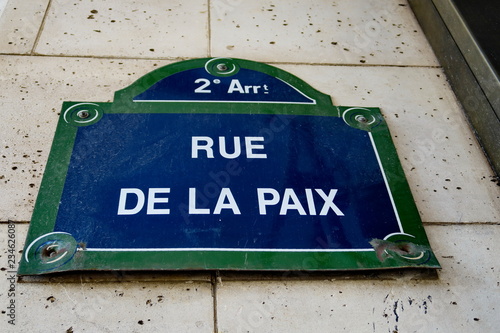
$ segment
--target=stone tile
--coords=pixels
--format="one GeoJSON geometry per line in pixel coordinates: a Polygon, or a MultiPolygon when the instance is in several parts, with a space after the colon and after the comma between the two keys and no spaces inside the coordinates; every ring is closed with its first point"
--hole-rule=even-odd
{"type": "Polygon", "coordinates": [[[278,2],[270,0],[254,2],[248,1],[222,1],[211,1],[211,55],[216,56],[247,58],[258,61],[275,62],[319,63],[340,64],[369,64],[434,66],[438,64],[414,16],[406,2],[397,0],[385,1],[347,0],[331,2],[315,0],[278,2]]]}
{"type": "Polygon", "coordinates": [[[0,188],[2,200],[0,200],[0,221],[14,220],[19,221],[26,221],[31,218],[31,214],[54,134],[62,101],[112,101],[114,92],[127,86],[143,75],[168,62],[149,61],[64,58],[2,56],[0,60],[0,101],[3,116],[0,135],[0,188]]]}
{"type": "Polygon", "coordinates": [[[266,281],[256,282],[220,281],[217,292],[217,308],[219,332],[356,332],[423,332],[438,331],[449,332],[494,331],[500,324],[500,319],[497,314],[500,275],[495,254],[500,250],[497,240],[500,235],[500,227],[496,225],[455,225],[451,226],[432,226],[427,228],[434,249],[443,266],[438,280],[411,280],[405,279],[390,281],[343,280],[299,281],[266,281]]]}
{"type": "Polygon", "coordinates": [[[7,4],[8,0],[0,0],[0,17],[1,17],[4,11],[7,4]]]}
{"type": "Polygon", "coordinates": [[[83,283],[81,284],[51,284],[42,286],[34,284],[18,284],[19,291],[18,304],[19,308],[17,325],[22,331],[53,332],[58,331],[65,332],[70,328],[76,332],[213,332],[213,314],[211,288],[210,283],[137,283],[99,284],[83,283]],[[50,321],[43,320],[50,317],[50,321]]]}
{"type": "MultiPolygon", "coordinates": [[[[0,300],[4,306],[15,300],[15,327],[8,324],[7,313],[1,316],[0,331],[5,332],[66,332],[71,328],[75,332],[213,332],[213,302],[210,279],[201,280],[197,274],[190,277],[186,275],[184,280],[178,278],[153,281],[158,273],[146,273],[134,281],[127,278],[120,280],[91,280],[92,273],[82,273],[79,280],[68,279],[64,276],[55,277],[40,283],[30,283],[14,282],[12,286],[8,278],[14,275],[7,266],[7,224],[3,222],[0,226],[0,267],[2,267],[0,286],[0,300]],[[10,288],[16,294],[9,296],[10,288]]],[[[16,255],[18,260],[28,226],[28,224],[16,224],[16,255]]]]}
{"type": "Polygon", "coordinates": [[[493,173],[464,116],[463,112],[445,78],[441,70],[433,68],[396,68],[363,66],[359,67],[329,66],[310,66],[284,65],[279,67],[300,77],[317,89],[332,96],[334,104],[352,106],[379,106],[387,121],[407,178],[423,221],[428,222],[500,222],[500,187],[494,182],[493,173]]]}
{"type": "Polygon", "coordinates": [[[145,57],[150,58],[207,57],[208,39],[207,25],[208,15],[207,2],[200,0],[187,2],[178,0],[165,2],[159,1],[115,1],[111,0],[91,2],[87,1],[74,1],[52,1],[40,40],[35,51],[39,54],[83,56],[145,57]]]}
{"type": "Polygon", "coordinates": [[[0,3],[0,33],[0,53],[19,54],[30,54],[33,47],[43,19],[49,0],[33,0],[29,1],[19,0],[2,0],[0,3]]]}
{"type": "MultiPolygon", "coordinates": [[[[73,332],[116,332],[120,331],[135,332],[213,332],[213,315],[211,289],[210,283],[137,283],[117,283],[111,284],[93,283],[71,284],[17,284],[16,306],[17,304],[16,325],[18,332],[67,332],[71,327],[73,332]]],[[[1,325],[6,326],[4,319],[1,325]]]]}

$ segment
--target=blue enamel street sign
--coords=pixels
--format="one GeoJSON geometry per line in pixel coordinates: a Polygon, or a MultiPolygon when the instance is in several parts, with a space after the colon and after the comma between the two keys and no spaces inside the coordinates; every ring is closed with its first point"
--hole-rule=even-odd
{"type": "Polygon", "coordinates": [[[333,106],[329,96],[320,93],[296,77],[275,67],[240,59],[213,58],[185,61],[163,67],[144,76],[130,86],[117,92],[113,103],[71,102],[64,103],[44,177],[35,208],[19,273],[29,275],[72,270],[174,270],[183,269],[274,270],[350,270],[413,267],[438,268],[439,264],[431,250],[385,122],[378,108],[333,106]]]}

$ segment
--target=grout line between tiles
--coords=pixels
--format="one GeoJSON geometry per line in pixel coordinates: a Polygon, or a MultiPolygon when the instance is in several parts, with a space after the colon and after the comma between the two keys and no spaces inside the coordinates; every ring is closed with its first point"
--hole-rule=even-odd
{"type": "Polygon", "coordinates": [[[39,29],[38,32],[37,36],[34,42],[33,46],[29,55],[31,56],[35,55],[35,50],[38,44],[42,34],[46,20],[47,17],[52,3],[52,0],[49,0],[39,29]]]}
{"type": "MultiPolygon", "coordinates": [[[[70,55],[42,54],[30,54],[8,53],[0,53],[0,56],[38,57],[45,58],[70,58],[93,59],[122,60],[137,60],[160,61],[179,61],[195,59],[199,59],[199,57],[159,57],[155,58],[147,57],[142,57],[112,56],[70,55]]],[[[365,64],[343,63],[318,63],[296,62],[285,62],[259,61],[267,64],[276,65],[297,65],[318,66],[341,67],[363,67],[368,68],[372,67],[401,68],[422,68],[441,69],[443,66],[435,65],[405,65],[383,64],[365,64]]]]}
{"type": "Polygon", "coordinates": [[[212,56],[211,47],[211,7],[211,1],[209,0],[207,0],[207,13],[208,17],[207,26],[208,42],[208,46],[207,53],[208,57],[210,57],[212,56]]]}
{"type": "Polygon", "coordinates": [[[475,225],[481,226],[485,226],[500,225],[500,222],[422,222],[423,225],[428,226],[450,226],[454,225],[459,226],[465,225],[472,226],[477,226],[475,225]]]}
{"type": "Polygon", "coordinates": [[[279,65],[298,65],[321,66],[344,67],[391,67],[389,68],[395,67],[404,68],[406,67],[411,68],[443,68],[439,65],[406,65],[384,64],[362,64],[348,63],[344,64],[340,63],[318,63],[296,62],[264,62],[268,64],[279,65]]]}
{"type": "Polygon", "coordinates": [[[220,278],[220,273],[217,269],[217,271],[211,273],[212,296],[213,298],[213,322],[214,328],[213,333],[218,333],[218,324],[217,303],[217,291],[218,285],[220,278]]]}
{"type": "Polygon", "coordinates": [[[8,224],[12,223],[19,224],[28,224],[31,222],[29,221],[17,221],[11,220],[3,221],[4,220],[0,221],[0,224],[8,224]]]}

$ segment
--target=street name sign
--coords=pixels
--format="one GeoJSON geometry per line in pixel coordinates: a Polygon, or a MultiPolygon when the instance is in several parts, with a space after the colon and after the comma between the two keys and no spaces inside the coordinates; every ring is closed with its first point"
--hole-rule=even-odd
{"type": "Polygon", "coordinates": [[[432,252],[385,121],[379,108],[334,106],[329,95],[323,94],[292,74],[272,66],[241,59],[212,58],[183,61],[162,67],[144,76],[127,88],[117,91],[113,102],[64,102],[62,108],[52,147],[38,196],[18,273],[23,276],[75,270],[314,270],[358,270],[412,267],[440,268],[432,252]]]}

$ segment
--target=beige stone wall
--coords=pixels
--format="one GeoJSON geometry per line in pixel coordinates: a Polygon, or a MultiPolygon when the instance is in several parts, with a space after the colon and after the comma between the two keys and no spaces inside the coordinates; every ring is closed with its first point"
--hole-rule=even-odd
{"type": "Polygon", "coordinates": [[[405,0],[270,1],[216,0],[171,1],[0,0],[0,268],[0,332],[418,332],[496,332],[500,326],[500,260],[500,189],[425,38],[405,0]],[[155,68],[180,60],[209,56],[236,57],[269,63],[295,74],[319,90],[332,96],[335,105],[379,106],[386,118],[432,246],[443,267],[435,279],[413,274],[391,274],[382,276],[324,275],[304,275],[297,277],[232,274],[214,272],[167,274],[154,273],[97,275],[75,274],[44,279],[13,279],[8,266],[8,230],[15,229],[17,259],[20,254],[49,151],[62,101],[111,101],[114,93],[155,68]],[[15,325],[9,324],[9,306],[15,300],[15,325]]]}

